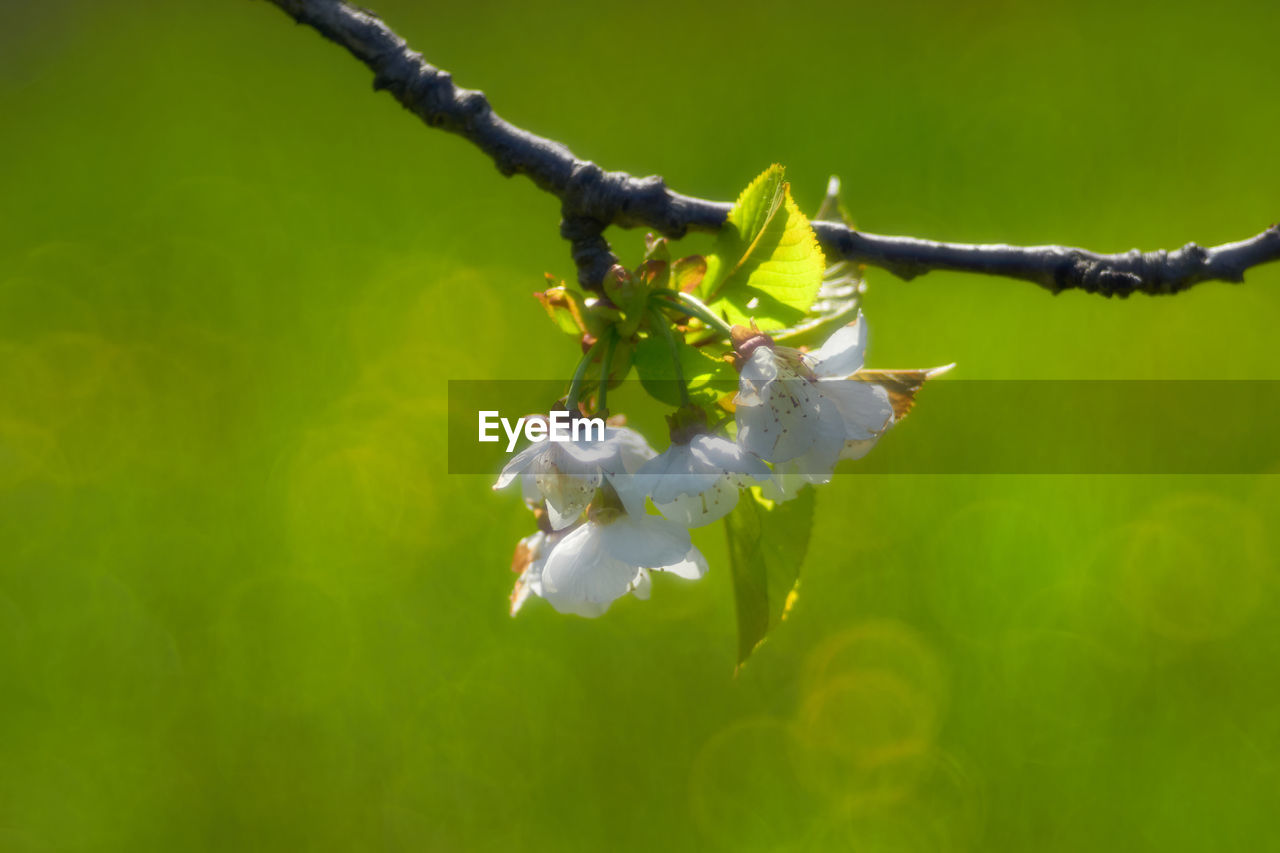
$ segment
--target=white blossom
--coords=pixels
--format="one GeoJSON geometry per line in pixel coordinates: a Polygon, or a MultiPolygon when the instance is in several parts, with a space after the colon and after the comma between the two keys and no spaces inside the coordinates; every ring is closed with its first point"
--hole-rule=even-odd
{"type": "Polygon", "coordinates": [[[562,529],[578,521],[602,483],[608,482],[613,486],[630,512],[643,513],[644,495],[637,492],[630,477],[640,466],[656,454],[641,435],[624,427],[606,427],[603,441],[584,438],[567,441],[539,440],[514,456],[503,469],[494,487],[502,490],[520,476],[526,500],[532,495],[531,485],[541,499],[545,500],[552,529],[562,529]]]}
{"type": "Polygon", "coordinates": [[[829,458],[832,466],[838,456],[844,437],[842,418],[836,406],[821,393],[808,367],[801,359],[798,350],[774,345],[757,346],[741,366],[739,391],[735,399],[735,414],[738,442],[747,451],[769,462],[778,463],[804,457],[829,458]]]}
{"type": "Polygon", "coordinates": [[[878,385],[849,378],[863,367],[866,341],[866,322],[860,315],[857,321],[838,330],[812,354],[776,344],[761,333],[738,333],[738,353],[748,350],[740,365],[740,389],[735,401],[739,443],[747,450],[772,463],[775,477],[765,486],[765,494],[774,499],[790,499],[803,485],[829,482],[837,460],[864,456],[893,421],[893,410],[887,391],[878,385]]]}
{"type": "Polygon", "coordinates": [[[701,578],[707,571],[706,560],[691,542],[688,530],[674,522],[649,515],[635,515],[615,509],[594,510],[588,522],[570,532],[556,544],[541,567],[537,593],[559,611],[589,617],[602,615],[614,600],[628,593],[647,599],[650,581],[647,570],[665,571],[688,579],[701,578]]]}
{"type": "Polygon", "coordinates": [[[887,391],[880,385],[849,378],[863,367],[867,336],[866,319],[860,314],[856,321],[837,330],[818,350],[802,355],[818,381],[821,392],[836,403],[845,427],[845,444],[839,456],[843,459],[854,459],[865,455],[879,438],[894,422],[894,411],[887,391]]]}
{"type": "Polygon", "coordinates": [[[740,487],[771,478],[770,470],[760,459],[729,439],[709,433],[698,433],[685,442],[674,441],[668,449],[642,466],[636,473],[635,480],[642,484],[663,516],[687,527],[703,526],[724,517],[737,505],[740,487]]]}

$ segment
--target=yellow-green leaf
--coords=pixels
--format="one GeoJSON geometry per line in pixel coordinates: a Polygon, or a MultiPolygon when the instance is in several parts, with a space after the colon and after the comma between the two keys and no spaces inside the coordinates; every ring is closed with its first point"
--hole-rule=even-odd
{"type": "Polygon", "coordinates": [[[733,324],[754,319],[761,328],[774,329],[792,325],[804,317],[816,298],[825,270],[825,259],[807,218],[801,213],[790,193],[783,167],[775,164],[755,179],[736,201],[720,234],[715,252],[708,258],[708,269],[701,288],[707,302],[733,324]]]}

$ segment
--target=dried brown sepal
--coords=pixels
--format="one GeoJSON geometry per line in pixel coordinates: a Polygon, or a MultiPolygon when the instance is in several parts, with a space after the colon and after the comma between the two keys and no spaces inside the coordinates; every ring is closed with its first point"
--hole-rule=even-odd
{"type": "MultiPolygon", "coordinates": [[[[587,332],[588,326],[583,304],[580,297],[562,284],[551,287],[544,291],[535,291],[533,295],[545,309],[549,317],[563,328],[567,327],[561,323],[561,317],[567,315],[571,320],[572,324],[581,332],[587,332]]],[[[548,281],[555,280],[548,274],[548,281]]]]}
{"type": "Polygon", "coordinates": [[[854,373],[849,379],[878,385],[887,391],[894,413],[895,420],[902,420],[914,407],[916,395],[927,380],[951,369],[952,364],[941,368],[897,370],[875,370],[861,369],[854,373]]]}
{"type": "Polygon", "coordinates": [[[531,550],[522,539],[517,545],[513,554],[511,566],[512,571],[519,574],[524,572],[533,561],[533,555],[531,550]]]}

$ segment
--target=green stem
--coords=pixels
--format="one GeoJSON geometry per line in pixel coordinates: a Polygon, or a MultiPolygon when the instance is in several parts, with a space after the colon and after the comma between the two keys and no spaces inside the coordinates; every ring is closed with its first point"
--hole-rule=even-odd
{"type": "Polygon", "coordinates": [[[650,312],[667,343],[672,359],[674,370],[680,392],[682,406],[689,406],[690,400],[687,384],[684,377],[677,344],[669,322],[655,306],[650,312]]]}
{"type": "Polygon", "coordinates": [[[578,412],[578,406],[581,393],[581,388],[587,369],[597,353],[601,345],[601,341],[597,340],[586,352],[578,364],[570,384],[566,400],[566,408],[572,413],[578,412]]]}
{"type": "Polygon", "coordinates": [[[695,297],[686,293],[664,289],[658,289],[653,292],[655,296],[689,316],[698,318],[711,327],[715,329],[725,338],[729,338],[733,329],[728,323],[718,316],[707,306],[695,297]]]}
{"type": "Polygon", "coordinates": [[[611,367],[614,354],[618,341],[618,334],[616,329],[611,327],[606,333],[606,342],[601,367],[601,373],[600,388],[597,401],[597,415],[601,417],[607,417],[607,398],[611,367]]]}

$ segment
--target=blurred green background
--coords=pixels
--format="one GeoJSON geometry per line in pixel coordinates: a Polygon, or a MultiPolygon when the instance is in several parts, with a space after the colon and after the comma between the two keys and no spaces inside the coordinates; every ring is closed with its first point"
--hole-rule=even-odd
{"type": "MultiPolygon", "coordinates": [[[[6,3],[0,50],[0,850],[131,850],[1272,850],[1280,787],[1280,608],[1276,594],[1280,477],[843,477],[820,492],[816,535],[795,612],[735,679],[732,597],[719,527],[696,535],[714,569],[696,585],[659,577],[651,602],[623,601],[597,622],[561,616],[536,602],[513,621],[506,613],[511,548],[531,523],[515,495],[492,495],[485,479],[445,474],[446,380],[565,377],[576,354],[529,297],[547,271],[572,276],[555,201],[372,92],[367,70],[264,2],[6,3]]],[[[849,205],[867,230],[959,240],[1068,243],[1103,250],[1209,244],[1251,236],[1280,216],[1274,3],[780,2],[601,4],[378,0],[376,9],[433,62],[489,94],[500,113],[612,168],[663,175],[682,191],[729,199],[770,162],[785,162],[801,205],[813,209],[831,172],[843,176],[849,205]]],[[[963,379],[1279,378],[1280,265],[1168,299],[1052,296],[1026,283],[936,273],[908,284],[870,272],[871,365],[898,368],[957,362],[963,379]]],[[[890,441],[901,454],[956,426],[931,418],[927,388],[916,414],[890,441]]],[[[1054,443],[994,417],[980,442],[1054,443]]],[[[1207,392],[1201,441],[1233,401],[1207,392]]],[[[615,245],[634,262],[642,235],[618,232],[615,245]]]]}

